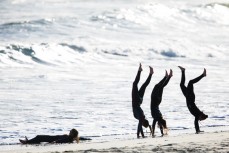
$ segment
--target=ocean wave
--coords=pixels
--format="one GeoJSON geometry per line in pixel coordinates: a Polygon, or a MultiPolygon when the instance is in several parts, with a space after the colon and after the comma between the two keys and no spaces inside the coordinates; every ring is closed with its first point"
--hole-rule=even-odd
{"type": "Polygon", "coordinates": [[[108,54],[119,56],[124,56],[125,57],[129,55],[122,53],[118,53],[117,50],[108,51],[106,50],[102,50],[103,53],[108,54]]]}
{"type": "Polygon", "coordinates": [[[128,45],[124,46],[117,46],[113,45],[109,46],[90,46],[71,43],[55,43],[25,44],[11,44],[3,46],[0,46],[0,61],[2,65],[9,66],[30,66],[39,64],[49,66],[57,66],[72,65],[82,63],[83,59],[87,61],[95,60],[96,61],[106,61],[112,59],[117,60],[117,57],[126,58],[135,58],[139,56],[149,58],[159,59],[164,58],[166,59],[171,58],[211,58],[224,57],[220,49],[214,48],[210,50],[209,48],[200,49],[195,53],[193,48],[189,49],[183,49],[179,47],[179,43],[177,44],[173,44],[174,46],[162,44],[158,44],[146,46],[142,47],[143,46],[137,46],[133,47],[128,45]],[[214,49],[215,53],[210,51],[214,49]],[[173,47],[177,45],[178,47],[173,47]],[[170,46],[171,48],[167,47],[170,46]]]}
{"type": "Polygon", "coordinates": [[[164,4],[160,3],[150,3],[139,5],[133,8],[123,8],[105,11],[100,14],[91,16],[91,21],[96,22],[101,22],[106,27],[110,27],[130,29],[145,28],[150,29],[158,24],[162,26],[171,26],[174,28],[171,23],[175,23],[176,27],[180,25],[185,25],[183,24],[191,25],[197,21],[195,20],[199,20],[199,22],[213,23],[228,26],[229,24],[228,16],[229,14],[229,10],[228,8],[229,4],[225,3],[213,3],[205,5],[196,6],[188,7],[182,7],[180,8],[172,6],[168,6],[164,4]]]}
{"type": "Polygon", "coordinates": [[[212,118],[216,120],[225,120],[226,117],[224,116],[213,116],[209,117],[212,118]]]}
{"type": "Polygon", "coordinates": [[[184,15],[186,15],[188,20],[192,22],[196,22],[197,21],[201,23],[212,24],[223,26],[229,26],[229,22],[228,18],[229,14],[228,4],[218,3],[211,3],[209,4],[208,4],[196,6],[189,8],[182,8],[181,11],[184,15]]]}
{"type": "Polygon", "coordinates": [[[170,128],[170,130],[175,130],[173,131],[178,130],[185,130],[190,129],[190,128],[179,126],[177,127],[170,128]]]}
{"type": "Polygon", "coordinates": [[[33,36],[30,34],[34,34],[36,33],[38,34],[42,32],[42,31],[46,31],[46,33],[50,33],[49,30],[51,30],[47,27],[52,27],[53,21],[52,19],[38,19],[36,20],[20,21],[10,22],[4,23],[0,25],[0,38],[4,38],[4,39],[8,37],[11,39],[15,37],[18,39],[21,39],[22,37],[27,38],[33,36]]]}
{"type": "Polygon", "coordinates": [[[12,26],[18,26],[33,25],[47,25],[52,23],[53,21],[53,19],[36,19],[38,20],[23,21],[10,22],[1,24],[1,26],[7,27],[12,26]]]}
{"type": "Polygon", "coordinates": [[[161,55],[168,57],[186,57],[184,56],[179,56],[177,53],[170,49],[166,50],[163,50],[161,53],[161,55]]]}
{"type": "Polygon", "coordinates": [[[219,5],[229,8],[229,3],[212,3],[205,5],[208,6],[215,7],[215,5],[219,5]]]}
{"type": "Polygon", "coordinates": [[[73,45],[65,43],[61,43],[58,45],[69,47],[69,48],[79,52],[86,52],[86,49],[85,48],[81,46],[73,45]]]}
{"type": "Polygon", "coordinates": [[[79,55],[80,54],[87,52],[87,51],[83,46],[79,46],[72,44],[65,43],[51,44],[46,43],[42,43],[40,44],[32,44],[30,45],[12,44],[0,47],[0,62],[6,65],[10,66],[29,65],[40,64],[50,66],[55,66],[59,65],[72,63],[75,59],[80,58],[79,55]]]}
{"type": "MultiPolygon", "coordinates": [[[[26,56],[30,57],[32,61],[36,62],[37,63],[48,65],[52,65],[51,63],[44,61],[43,60],[38,58],[37,56],[36,58],[36,54],[32,47],[25,47],[18,45],[10,44],[12,45],[6,46],[6,48],[7,50],[19,52],[26,56]]],[[[26,64],[26,62],[21,59],[17,59],[17,56],[14,56],[13,52],[7,52],[12,55],[7,56],[9,57],[9,59],[21,64],[26,64]]]]}

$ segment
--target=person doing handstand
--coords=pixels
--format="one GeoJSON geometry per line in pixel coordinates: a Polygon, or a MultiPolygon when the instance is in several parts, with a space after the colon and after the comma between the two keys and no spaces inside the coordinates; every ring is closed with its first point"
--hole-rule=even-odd
{"type": "Polygon", "coordinates": [[[137,129],[137,138],[140,138],[140,133],[143,138],[145,137],[143,131],[142,126],[146,127],[145,128],[149,127],[150,129],[150,131],[152,131],[148,121],[145,117],[144,113],[140,106],[142,104],[143,98],[145,91],[146,88],[150,82],[153,72],[153,68],[149,66],[150,70],[149,76],[148,77],[144,84],[141,87],[139,91],[138,88],[138,82],[139,82],[142,69],[142,67],[141,63],[140,63],[136,78],[135,79],[133,83],[132,92],[132,104],[133,114],[136,119],[139,120],[138,126],[137,129]]]}
{"type": "Polygon", "coordinates": [[[195,103],[195,99],[194,88],[193,84],[197,83],[199,81],[204,77],[206,77],[206,71],[205,67],[204,70],[202,74],[196,78],[192,80],[190,80],[187,87],[185,85],[185,68],[178,66],[181,70],[182,74],[181,78],[180,87],[182,91],[182,92],[186,99],[186,103],[188,108],[190,112],[195,118],[194,122],[195,128],[197,134],[204,131],[200,131],[199,125],[198,121],[204,120],[209,117],[205,114],[203,112],[199,110],[195,103]]]}
{"type": "Polygon", "coordinates": [[[159,106],[162,100],[162,96],[164,87],[168,84],[169,81],[172,76],[172,71],[170,68],[170,72],[168,76],[167,70],[164,77],[158,84],[157,83],[154,87],[151,94],[151,114],[154,120],[153,119],[152,128],[152,136],[154,136],[156,122],[158,122],[158,125],[160,129],[162,136],[164,135],[164,131],[163,133],[164,130],[166,135],[167,133],[167,128],[166,121],[163,117],[159,109],[159,106]]]}

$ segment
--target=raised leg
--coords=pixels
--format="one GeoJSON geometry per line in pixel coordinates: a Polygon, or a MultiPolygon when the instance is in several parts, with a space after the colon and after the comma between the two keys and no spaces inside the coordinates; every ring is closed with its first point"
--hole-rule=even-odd
{"type": "Polygon", "coordinates": [[[143,98],[145,91],[146,88],[150,82],[153,72],[153,68],[152,67],[148,67],[150,68],[150,72],[146,80],[141,87],[139,91],[139,95],[142,99],[143,98]]]}
{"type": "Polygon", "coordinates": [[[185,86],[185,69],[183,67],[179,66],[177,66],[181,69],[181,73],[182,72],[180,85],[183,95],[186,96],[186,90],[187,88],[185,86]]]}
{"type": "Polygon", "coordinates": [[[157,88],[157,97],[159,97],[159,99],[162,99],[163,90],[164,88],[168,83],[172,75],[172,71],[170,69],[170,75],[166,75],[162,80],[157,88]]]}
{"type": "Polygon", "coordinates": [[[132,98],[135,102],[136,103],[141,103],[141,101],[139,95],[138,87],[138,83],[140,79],[141,72],[142,70],[141,65],[140,63],[139,68],[137,74],[133,83],[132,92],[132,98]]]}
{"type": "Polygon", "coordinates": [[[194,84],[201,80],[202,78],[206,76],[206,70],[205,68],[203,73],[204,74],[202,74],[196,78],[189,81],[189,84],[194,84]]]}
{"type": "Polygon", "coordinates": [[[137,74],[133,83],[134,87],[135,85],[136,87],[139,82],[142,69],[141,63],[140,62],[139,68],[137,74]]]}
{"type": "Polygon", "coordinates": [[[156,85],[159,87],[163,86],[164,83],[168,76],[167,70],[166,72],[165,70],[165,74],[164,78],[156,85]]]}
{"type": "Polygon", "coordinates": [[[166,86],[173,75],[173,72],[170,68],[170,72],[169,75],[168,75],[166,80],[164,81],[163,86],[164,88],[166,86]]]}
{"type": "Polygon", "coordinates": [[[194,88],[193,90],[193,85],[199,81],[204,77],[204,73],[202,74],[196,78],[189,81],[188,86],[187,87],[189,91],[193,92],[194,88]]]}
{"type": "Polygon", "coordinates": [[[52,142],[56,140],[57,138],[54,136],[43,135],[40,135],[36,136],[37,137],[31,139],[26,142],[29,144],[38,144],[42,142],[52,142]]]}

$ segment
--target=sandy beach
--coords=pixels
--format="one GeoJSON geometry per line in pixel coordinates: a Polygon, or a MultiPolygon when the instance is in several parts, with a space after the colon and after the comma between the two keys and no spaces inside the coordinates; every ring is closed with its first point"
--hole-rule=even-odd
{"type": "Polygon", "coordinates": [[[208,152],[229,152],[229,131],[222,131],[218,132],[213,132],[198,134],[186,134],[174,136],[168,136],[151,138],[151,137],[140,139],[118,140],[114,140],[106,142],[86,142],[77,144],[57,145],[47,145],[43,146],[41,145],[37,146],[27,145],[29,146],[24,145],[20,145],[20,147],[16,147],[12,149],[8,149],[2,152],[9,153],[50,153],[54,152],[57,153],[66,152],[70,153],[87,152],[129,152],[127,153],[134,152],[171,152],[201,152],[201,153],[208,152]]]}

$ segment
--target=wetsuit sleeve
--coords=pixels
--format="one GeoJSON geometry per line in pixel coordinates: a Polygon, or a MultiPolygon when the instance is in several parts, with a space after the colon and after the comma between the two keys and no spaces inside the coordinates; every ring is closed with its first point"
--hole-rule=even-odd
{"type": "Polygon", "coordinates": [[[145,91],[146,87],[147,87],[151,80],[152,74],[149,74],[146,80],[141,87],[139,91],[139,95],[142,99],[143,98],[145,91]]]}
{"type": "Polygon", "coordinates": [[[141,71],[138,71],[134,81],[133,83],[136,87],[137,85],[140,80],[141,71]]]}
{"type": "Polygon", "coordinates": [[[90,138],[85,137],[81,137],[78,139],[82,141],[87,140],[93,140],[90,138]]]}
{"type": "Polygon", "coordinates": [[[181,78],[180,87],[184,96],[186,96],[186,89],[187,89],[185,85],[185,73],[183,70],[182,73],[181,78]]]}
{"type": "Polygon", "coordinates": [[[190,83],[193,84],[194,84],[201,80],[201,79],[205,76],[202,74],[196,78],[189,81],[189,85],[190,83]]]}

